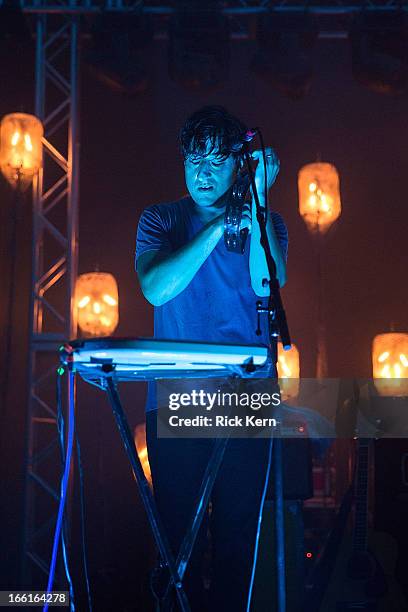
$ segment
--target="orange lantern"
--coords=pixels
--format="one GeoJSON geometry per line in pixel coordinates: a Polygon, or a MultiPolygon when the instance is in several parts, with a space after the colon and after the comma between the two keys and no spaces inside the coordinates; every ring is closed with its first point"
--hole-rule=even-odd
{"type": "Polygon", "coordinates": [[[152,484],[151,472],[149,463],[148,459],[148,455],[146,441],[146,428],[145,423],[137,426],[134,433],[136,450],[143,469],[144,474],[150,485],[152,484]]]}
{"type": "Polygon", "coordinates": [[[373,341],[372,350],[372,362],[374,383],[378,393],[382,396],[393,396],[395,397],[408,396],[408,333],[384,333],[376,336],[373,341]]]}
{"type": "Polygon", "coordinates": [[[278,342],[278,357],[277,368],[282,400],[285,400],[296,397],[299,392],[300,367],[299,358],[299,352],[296,345],[292,344],[290,350],[285,351],[281,342],[278,342]]]}
{"type": "Polygon", "coordinates": [[[310,231],[324,234],[337,219],[341,213],[341,205],[338,173],[335,167],[328,163],[322,163],[318,162],[303,166],[300,170],[298,176],[299,206],[299,211],[310,231]]]}
{"type": "Polygon", "coordinates": [[[111,274],[107,273],[94,272],[80,275],[77,280],[75,291],[75,305],[78,325],[84,334],[90,336],[107,336],[113,333],[117,326],[119,321],[118,306],[118,287],[115,279],[111,274]]]}
{"type": "Polygon", "coordinates": [[[43,127],[41,121],[36,117],[32,115],[21,113],[13,113],[5,116],[2,120],[0,126],[0,168],[6,179],[11,183],[13,187],[17,187],[22,190],[26,189],[31,182],[35,174],[37,174],[42,165],[42,149],[43,127]]]}

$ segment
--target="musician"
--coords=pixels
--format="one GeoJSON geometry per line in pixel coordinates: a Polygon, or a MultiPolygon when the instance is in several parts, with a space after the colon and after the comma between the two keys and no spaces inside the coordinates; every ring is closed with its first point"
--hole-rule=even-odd
{"type": "MultiPolygon", "coordinates": [[[[269,276],[264,253],[259,241],[260,230],[256,219],[254,201],[244,207],[243,224],[250,232],[244,255],[228,252],[223,242],[225,206],[230,190],[243,165],[242,146],[247,127],[221,106],[207,106],[188,118],[180,133],[180,140],[188,195],[174,202],[151,206],[143,212],[138,225],[136,252],[136,268],[143,294],[154,307],[154,332],[156,338],[221,343],[268,345],[267,322],[263,323],[261,336],[257,335],[256,301],[262,298],[267,302],[269,276]]],[[[269,441],[265,439],[230,439],[213,491],[211,517],[204,520],[189,565],[184,583],[193,612],[204,610],[243,612],[246,608],[254,554],[254,544],[268,457],[269,441]],[[210,602],[206,602],[202,579],[202,565],[209,521],[212,541],[213,568],[211,577],[210,602]]],[[[178,551],[191,515],[213,442],[207,439],[157,439],[155,386],[150,384],[147,402],[147,443],[156,501],[175,555],[178,551]]],[[[280,287],[286,283],[287,229],[280,215],[272,210],[267,215],[267,233],[280,287]]],[[[253,151],[256,184],[261,204],[265,202],[265,183],[269,191],[279,173],[279,161],[272,148],[266,147],[266,184],[261,150],[253,151]]],[[[271,359],[264,371],[264,376],[276,376],[276,361],[271,359]]]]}

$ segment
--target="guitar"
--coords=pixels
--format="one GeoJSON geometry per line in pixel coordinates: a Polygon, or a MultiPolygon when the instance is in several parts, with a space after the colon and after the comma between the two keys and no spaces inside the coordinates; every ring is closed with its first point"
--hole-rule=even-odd
{"type": "Polygon", "coordinates": [[[368,533],[368,487],[371,441],[366,439],[359,439],[357,443],[357,459],[355,479],[353,535],[343,539],[333,573],[320,608],[320,612],[345,612],[353,610],[362,610],[368,612],[406,612],[408,607],[401,590],[394,578],[394,572],[397,553],[397,543],[386,533],[368,533]]]}

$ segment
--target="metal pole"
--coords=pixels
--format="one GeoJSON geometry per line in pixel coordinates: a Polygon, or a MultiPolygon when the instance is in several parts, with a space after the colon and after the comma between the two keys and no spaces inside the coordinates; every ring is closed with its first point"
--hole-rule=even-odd
{"type": "Polygon", "coordinates": [[[71,33],[70,66],[71,95],[68,150],[68,227],[67,236],[68,240],[67,267],[68,277],[67,288],[68,292],[66,305],[68,310],[66,314],[66,319],[69,323],[69,331],[70,339],[76,337],[77,330],[74,303],[74,297],[78,266],[78,243],[77,239],[78,233],[79,189],[79,157],[80,153],[79,114],[79,56],[78,39],[79,17],[72,17],[70,29],[71,33]]]}
{"type": "Polygon", "coordinates": [[[283,469],[282,440],[279,436],[274,441],[274,450],[273,454],[274,468],[275,507],[275,522],[276,554],[277,576],[277,612],[286,612],[286,573],[285,550],[285,535],[284,512],[283,487],[283,469]]]}

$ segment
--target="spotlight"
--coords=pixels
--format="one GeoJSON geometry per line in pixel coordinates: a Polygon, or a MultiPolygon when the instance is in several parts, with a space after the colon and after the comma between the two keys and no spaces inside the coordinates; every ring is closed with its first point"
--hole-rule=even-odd
{"type": "Polygon", "coordinates": [[[362,12],[355,21],[350,34],[352,53],[352,66],[353,76],[362,84],[374,91],[387,94],[398,94],[404,90],[408,82],[408,37],[407,18],[401,10],[390,13],[386,13],[378,11],[362,12]]]}
{"type": "Polygon", "coordinates": [[[228,75],[229,63],[229,28],[227,18],[210,6],[179,10],[170,21],[168,55],[169,74],[173,80],[187,89],[192,90],[209,90],[214,89],[225,81],[228,75]]]}
{"type": "Polygon", "coordinates": [[[271,84],[288,97],[295,100],[304,97],[310,89],[313,75],[313,56],[314,46],[318,33],[313,16],[309,14],[293,15],[273,13],[264,16],[259,19],[257,37],[259,47],[251,63],[251,68],[253,72],[271,84]]]}
{"type": "Polygon", "coordinates": [[[148,79],[147,59],[145,51],[153,37],[153,30],[151,22],[147,16],[138,14],[123,14],[116,12],[104,12],[95,22],[91,29],[92,41],[89,49],[85,57],[91,71],[98,79],[114,89],[123,93],[134,94],[144,91],[147,87],[148,79]]]}

